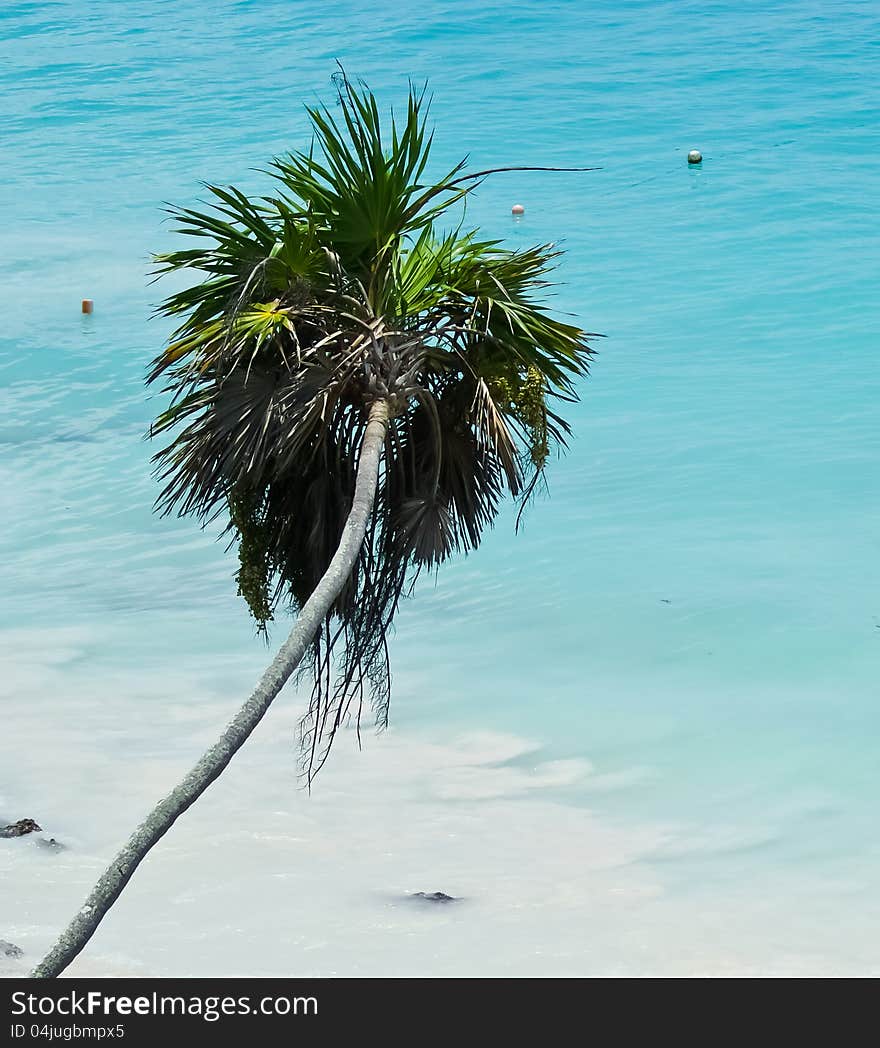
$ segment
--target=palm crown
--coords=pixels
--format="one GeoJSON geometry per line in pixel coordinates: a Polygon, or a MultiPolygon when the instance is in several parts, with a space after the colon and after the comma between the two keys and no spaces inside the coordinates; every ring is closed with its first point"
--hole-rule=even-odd
{"type": "Polygon", "coordinates": [[[383,724],[389,701],[388,629],[401,597],[422,568],[435,568],[454,552],[475,549],[507,493],[524,503],[541,477],[552,448],[563,446],[570,427],[553,406],[576,398],[575,381],[587,372],[592,353],[586,332],[549,314],[537,303],[558,252],[550,244],[514,251],[463,229],[455,208],[490,172],[464,174],[465,160],[436,182],[424,179],[431,147],[425,91],[410,90],[406,115],[382,128],[375,98],[343,77],[339,83],[339,108],[312,107],[313,148],[277,159],[271,165],[273,192],[254,201],[235,188],[208,187],[213,199],[209,211],[172,208],[180,232],[196,240],[196,246],[156,256],[160,273],[194,269],[201,279],[166,299],[160,311],[181,320],[167,347],[154,362],[150,380],[164,379],[173,399],[152,430],[172,437],[156,457],[163,481],[162,508],[207,518],[227,512],[239,549],[238,586],[263,629],[281,602],[301,608],[328,567],[351,508],[359,456],[371,405],[386,404],[388,419],[374,511],[355,566],[313,642],[311,717],[305,721],[311,770],[319,764],[354,699],[359,714],[366,696],[383,724]]]}

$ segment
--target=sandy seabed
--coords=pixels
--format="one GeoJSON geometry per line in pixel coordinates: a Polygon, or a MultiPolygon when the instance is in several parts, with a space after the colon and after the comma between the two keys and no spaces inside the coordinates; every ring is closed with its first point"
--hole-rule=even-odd
{"type": "MultiPolygon", "coordinates": [[[[473,732],[441,744],[392,729],[378,737],[368,733],[359,753],[354,731],[346,732],[310,794],[301,787],[295,742],[299,711],[293,694],[283,696],[224,775],[153,851],[69,974],[84,976],[495,976],[827,973],[860,965],[857,953],[840,958],[811,938],[810,927],[779,921],[778,907],[751,887],[710,892],[670,890],[658,872],[671,857],[732,844],[690,839],[675,827],[614,825],[566,796],[595,796],[625,785],[599,776],[586,760],[544,760],[538,747],[520,738],[473,732]],[[457,898],[453,904],[433,904],[409,897],[418,892],[442,891],[457,898]]],[[[17,670],[5,687],[0,819],[34,818],[66,847],[56,854],[31,837],[0,841],[0,936],[25,950],[22,959],[0,958],[0,974],[22,976],[45,950],[136,822],[215,737],[235,707],[228,677],[223,702],[213,688],[225,675],[215,668],[212,686],[191,666],[167,671],[103,673],[94,682],[85,652],[94,638],[77,629],[1,634],[0,657],[17,670]]]]}

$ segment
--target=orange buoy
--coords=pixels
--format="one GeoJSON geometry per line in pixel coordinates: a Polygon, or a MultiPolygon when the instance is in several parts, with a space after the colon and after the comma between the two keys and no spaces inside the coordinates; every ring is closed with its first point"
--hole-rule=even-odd
{"type": "Polygon", "coordinates": [[[94,304],[93,300],[87,299],[82,299],[82,314],[91,314],[94,308],[94,304]]]}
{"type": "Polygon", "coordinates": [[[525,209],[523,205],[519,204],[514,204],[511,209],[511,213],[515,216],[521,216],[525,213],[525,209]]]}

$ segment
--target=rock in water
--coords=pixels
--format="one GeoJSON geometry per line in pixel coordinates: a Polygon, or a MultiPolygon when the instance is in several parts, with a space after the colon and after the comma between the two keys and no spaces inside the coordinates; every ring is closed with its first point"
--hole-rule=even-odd
{"type": "Polygon", "coordinates": [[[23,950],[19,947],[7,941],[0,940],[0,955],[1,955],[11,958],[19,958],[23,956],[23,950]]]}
{"type": "Polygon", "coordinates": [[[457,901],[455,897],[450,896],[442,892],[427,893],[423,892],[417,892],[412,895],[412,898],[421,899],[428,902],[439,903],[448,903],[453,901],[457,901]]]}
{"type": "Polygon", "coordinates": [[[59,842],[54,838],[44,839],[46,838],[39,838],[37,842],[38,845],[43,848],[52,851],[58,851],[65,850],[65,845],[59,842]]]}
{"type": "Polygon", "coordinates": [[[42,831],[42,827],[32,819],[27,818],[8,825],[0,830],[0,838],[7,838],[20,837],[35,832],[42,831]]]}

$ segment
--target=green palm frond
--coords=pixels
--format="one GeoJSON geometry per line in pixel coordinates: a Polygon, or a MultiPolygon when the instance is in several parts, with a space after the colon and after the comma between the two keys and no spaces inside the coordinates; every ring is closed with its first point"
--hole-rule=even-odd
{"type": "Polygon", "coordinates": [[[301,606],[326,570],[348,515],[369,404],[381,397],[393,405],[374,516],[358,565],[314,645],[312,716],[306,733],[310,760],[319,763],[351,703],[370,692],[380,723],[387,714],[389,687],[386,635],[399,601],[421,569],[435,569],[449,556],[475,549],[508,495],[521,500],[532,494],[554,447],[563,447],[570,428],[557,405],[573,400],[593,354],[586,333],[541,305],[560,254],[551,244],[514,251],[460,227],[451,209],[490,172],[467,175],[463,161],[437,180],[426,178],[432,141],[425,90],[411,89],[404,114],[383,123],[373,94],[341,78],[338,113],[319,105],[308,110],[314,134],[313,148],[274,160],[269,194],[253,200],[234,187],[206,186],[210,200],[204,209],[169,209],[186,246],[156,257],[156,274],[190,274],[193,280],[167,298],[158,310],[178,325],[149,373],[172,398],[152,429],[169,441],[156,455],[163,511],[195,514],[203,519],[228,514],[230,535],[239,545],[238,588],[263,628],[280,605],[301,606]]]}

